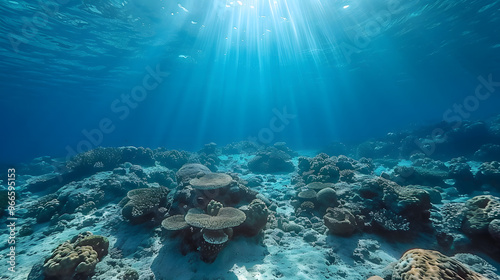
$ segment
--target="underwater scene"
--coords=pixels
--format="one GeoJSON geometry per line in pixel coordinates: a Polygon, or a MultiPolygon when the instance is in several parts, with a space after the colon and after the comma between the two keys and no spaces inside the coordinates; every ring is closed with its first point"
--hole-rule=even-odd
{"type": "Polygon", "coordinates": [[[214,0],[2,0],[0,10],[0,280],[274,280],[278,279],[307,280],[336,279],[361,280],[500,280],[500,0],[214,0]]]}

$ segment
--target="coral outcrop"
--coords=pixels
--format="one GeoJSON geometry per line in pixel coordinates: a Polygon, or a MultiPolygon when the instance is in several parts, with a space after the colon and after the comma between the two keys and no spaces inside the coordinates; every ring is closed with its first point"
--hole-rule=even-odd
{"type": "Polygon", "coordinates": [[[215,260],[220,251],[224,248],[227,242],[233,234],[233,228],[239,226],[246,220],[246,216],[244,212],[238,209],[230,207],[225,207],[219,202],[212,200],[207,206],[206,213],[198,208],[191,208],[185,216],[179,215],[173,216],[166,219],[162,222],[162,226],[168,230],[181,230],[189,226],[197,229],[192,231],[190,236],[184,237],[184,242],[196,242],[200,252],[201,258],[204,262],[211,263],[215,260]],[[197,234],[201,232],[201,236],[197,234]]]}
{"type": "Polygon", "coordinates": [[[413,249],[406,252],[395,265],[392,276],[392,280],[416,280],[420,279],[435,280],[487,280],[489,279],[471,270],[460,262],[452,258],[446,256],[436,251],[417,249],[413,249]]]}
{"type": "Polygon", "coordinates": [[[470,199],[464,204],[467,209],[465,213],[466,217],[462,226],[462,230],[469,235],[481,235],[488,234],[488,229],[489,225],[492,221],[496,219],[500,219],[500,200],[497,198],[490,195],[480,195],[482,196],[477,196],[470,199]]]}
{"type": "Polygon", "coordinates": [[[137,224],[146,222],[154,218],[161,218],[162,214],[158,211],[162,206],[166,206],[166,200],[169,190],[163,187],[157,188],[145,188],[132,190],[128,192],[126,200],[128,200],[122,209],[122,215],[132,223],[137,224]]]}
{"type": "Polygon", "coordinates": [[[255,173],[288,173],[294,171],[294,166],[291,160],[290,155],[285,152],[274,147],[270,147],[265,150],[260,151],[248,162],[248,166],[249,170],[255,173]]]}
{"type": "Polygon", "coordinates": [[[67,241],[58,246],[53,252],[51,256],[47,259],[43,265],[43,272],[47,279],[60,280],[84,279],[94,274],[95,268],[98,262],[108,254],[109,241],[104,236],[93,235],[90,233],[85,233],[77,236],[71,241],[67,241]]]}

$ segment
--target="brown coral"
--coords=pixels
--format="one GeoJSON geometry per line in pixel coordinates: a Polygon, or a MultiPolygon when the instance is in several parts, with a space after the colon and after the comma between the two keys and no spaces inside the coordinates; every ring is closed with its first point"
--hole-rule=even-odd
{"type": "Polygon", "coordinates": [[[487,278],[469,269],[462,263],[452,258],[446,256],[436,251],[420,249],[413,249],[406,252],[401,258],[395,266],[393,271],[392,280],[418,280],[422,279],[431,280],[487,280],[487,278]]]}
{"type": "Polygon", "coordinates": [[[53,252],[50,258],[46,260],[43,266],[43,273],[47,276],[62,280],[66,280],[77,279],[74,277],[87,276],[92,275],[98,262],[107,254],[109,243],[107,238],[89,233],[85,233],[73,238],[72,242],[67,241],[58,246],[53,252]]]}

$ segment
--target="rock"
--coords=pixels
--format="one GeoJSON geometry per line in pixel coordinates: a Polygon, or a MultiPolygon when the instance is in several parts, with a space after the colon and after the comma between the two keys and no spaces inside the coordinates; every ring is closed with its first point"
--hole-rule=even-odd
{"type": "Polygon", "coordinates": [[[177,181],[179,184],[188,182],[192,179],[197,178],[197,176],[201,174],[201,175],[211,173],[210,169],[203,165],[199,164],[186,164],[180,168],[177,172],[176,175],[177,181]]]}
{"type": "Polygon", "coordinates": [[[380,244],[375,240],[367,239],[362,239],[358,241],[358,243],[357,247],[354,251],[353,254],[353,258],[355,261],[362,262],[369,262],[377,264],[381,264],[382,263],[382,259],[378,256],[376,255],[376,251],[380,248],[380,244]]]}
{"type": "Polygon", "coordinates": [[[290,156],[286,153],[273,147],[272,147],[260,152],[248,162],[248,169],[254,173],[288,173],[294,171],[294,166],[290,159],[290,156]]]}
{"type": "Polygon", "coordinates": [[[339,205],[337,198],[336,192],[331,188],[324,188],[317,193],[316,197],[318,205],[323,208],[326,209],[329,207],[335,207],[339,205]]]}
{"type": "Polygon", "coordinates": [[[234,229],[235,233],[240,233],[247,236],[255,236],[266,226],[269,214],[269,211],[264,202],[258,199],[255,199],[248,205],[238,208],[243,211],[246,215],[246,219],[244,223],[234,229]]]}
{"type": "Polygon", "coordinates": [[[325,226],[328,228],[331,233],[336,235],[343,236],[349,236],[353,234],[356,229],[357,225],[356,223],[356,219],[352,213],[348,209],[342,208],[328,208],[327,213],[323,216],[325,226]]]}
{"type": "Polygon", "coordinates": [[[311,229],[307,231],[306,231],[303,236],[304,241],[309,242],[307,243],[312,243],[316,241],[317,241],[317,232],[311,229]]]}
{"type": "Polygon", "coordinates": [[[462,227],[463,232],[469,235],[475,235],[488,234],[488,228],[490,223],[495,219],[500,219],[500,203],[499,199],[490,195],[482,195],[471,198],[467,201],[465,205],[467,209],[465,213],[466,217],[462,227]]]}
{"type": "Polygon", "coordinates": [[[488,231],[490,235],[495,241],[500,242],[500,219],[495,219],[491,221],[488,227],[488,231]]]}

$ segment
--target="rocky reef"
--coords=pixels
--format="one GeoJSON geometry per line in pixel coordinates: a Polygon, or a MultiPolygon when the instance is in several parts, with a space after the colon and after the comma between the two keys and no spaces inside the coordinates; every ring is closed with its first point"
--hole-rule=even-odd
{"type": "MultiPolygon", "coordinates": [[[[17,213],[19,273],[13,279],[82,279],[330,279],[390,280],[405,279],[499,279],[500,227],[500,171],[497,126],[483,122],[471,122],[458,129],[444,128],[446,140],[431,142],[423,136],[431,127],[412,132],[393,133],[384,138],[359,144],[354,147],[336,142],[322,152],[296,152],[282,142],[264,146],[249,142],[234,143],[221,147],[209,142],[196,152],[136,147],[98,148],[78,155],[68,161],[44,156],[20,167],[18,194],[24,208],[17,213]],[[422,149],[411,148],[416,140],[425,143],[422,149]],[[481,136],[467,146],[473,134],[481,136]]],[[[5,220],[8,206],[7,190],[0,190],[0,219],[5,220]]],[[[7,254],[9,248],[2,244],[0,254],[7,254]]]]}

